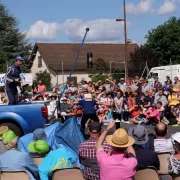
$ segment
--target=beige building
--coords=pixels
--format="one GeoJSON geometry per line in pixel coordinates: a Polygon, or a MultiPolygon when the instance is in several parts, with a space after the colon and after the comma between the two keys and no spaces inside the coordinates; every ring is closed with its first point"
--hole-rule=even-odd
{"type": "MultiPolygon", "coordinates": [[[[52,43],[54,44],[44,43],[36,43],[33,50],[30,58],[31,66],[31,72],[34,80],[36,73],[42,71],[46,70],[50,73],[52,78],[51,82],[53,86],[59,84],[66,82],[71,70],[73,63],[78,51],[80,44],[58,44],[52,43]]],[[[103,59],[109,66],[110,61],[118,62],[122,62],[124,58],[124,44],[84,44],[76,66],[72,76],[72,80],[76,82],[80,82],[83,77],[88,81],[91,80],[88,73],[87,68],[87,53],[92,51],[93,55],[93,60],[99,58],[103,59]]],[[[139,46],[136,44],[128,44],[128,55],[136,50],[135,49],[139,46]]],[[[123,66],[120,63],[119,66],[123,66]]]]}

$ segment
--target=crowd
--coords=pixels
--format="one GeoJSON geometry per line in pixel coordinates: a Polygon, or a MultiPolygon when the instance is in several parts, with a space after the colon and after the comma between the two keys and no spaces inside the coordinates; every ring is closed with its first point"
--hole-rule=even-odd
{"type": "MultiPolygon", "coordinates": [[[[121,78],[119,84],[114,80],[106,79],[104,85],[101,80],[97,82],[88,82],[84,79],[75,86],[74,82],[70,82],[65,89],[54,88],[52,93],[45,92],[46,88],[42,81],[39,81],[38,84],[33,84],[32,89],[33,97],[23,97],[23,94],[19,94],[19,102],[28,101],[36,101],[51,100],[49,112],[50,116],[54,110],[56,106],[58,101],[60,101],[59,105],[57,109],[58,116],[67,116],[82,115],[82,126],[83,130],[86,122],[89,118],[102,123],[112,119],[118,120],[125,123],[130,124],[155,124],[161,121],[167,124],[175,125],[180,123],[180,80],[176,76],[173,82],[168,75],[167,80],[163,84],[159,82],[158,77],[154,77],[154,81],[155,82],[151,83],[146,80],[142,78],[136,77],[133,79],[128,79],[125,83],[125,79],[121,78]]],[[[3,96],[1,99],[7,100],[3,96]]]]}
{"type": "MultiPolygon", "coordinates": [[[[19,102],[38,101],[50,100],[50,116],[54,111],[57,105],[57,116],[64,118],[67,116],[77,116],[81,117],[81,132],[85,137],[85,132],[89,131],[90,138],[81,144],[78,151],[80,163],[84,166],[83,173],[84,179],[89,180],[110,180],[108,179],[117,180],[133,179],[135,172],[153,166],[156,170],[160,170],[160,162],[158,156],[159,153],[169,153],[168,162],[168,175],[160,178],[170,178],[169,175],[176,175],[180,175],[180,133],[178,132],[167,139],[168,130],[167,125],[179,126],[180,122],[180,81],[176,76],[173,82],[168,75],[165,84],[159,82],[158,77],[154,77],[154,82],[150,84],[147,80],[137,77],[125,81],[122,77],[119,84],[116,80],[106,79],[104,84],[101,80],[97,82],[87,82],[83,78],[76,88],[74,82],[70,82],[67,87],[60,89],[58,87],[54,88],[52,93],[47,93],[45,85],[40,81],[32,86],[32,96],[25,97],[19,92],[19,102]],[[138,124],[129,128],[127,133],[122,127],[118,129],[111,135],[107,135],[114,127],[115,122],[121,122],[129,124],[138,124]],[[154,134],[148,134],[144,125],[149,124],[154,125],[154,134]],[[102,133],[102,124],[108,122],[107,128],[102,133]]],[[[12,149],[16,147],[18,139],[14,133],[6,127],[1,127],[0,132],[2,139],[0,146],[0,169],[5,170],[22,169],[26,170],[31,179],[39,179],[46,180],[52,176],[52,172],[57,169],[76,167],[75,161],[72,154],[63,148],[53,150],[48,144],[46,135],[42,128],[33,132],[33,140],[28,146],[29,153],[20,152],[12,149]],[[43,156],[44,158],[38,168],[33,162],[31,157],[36,157],[43,156]],[[4,159],[11,159],[11,163],[7,161],[4,159]],[[25,160],[19,160],[20,156],[25,160]]],[[[5,95],[1,95],[1,102],[6,100],[5,95]]]]}

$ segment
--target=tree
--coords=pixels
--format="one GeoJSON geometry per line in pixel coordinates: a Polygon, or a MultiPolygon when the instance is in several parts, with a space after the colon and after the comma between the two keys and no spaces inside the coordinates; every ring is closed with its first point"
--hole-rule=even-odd
{"type": "Polygon", "coordinates": [[[103,73],[107,74],[109,69],[108,65],[107,64],[102,58],[100,58],[96,59],[93,63],[93,68],[92,69],[88,69],[89,73],[92,74],[98,74],[102,75],[103,73]]]}
{"type": "Polygon", "coordinates": [[[132,77],[137,76],[135,75],[141,76],[146,65],[146,61],[149,69],[149,70],[153,67],[158,66],[158,62],[153,54],[152,50],[146,46],[140,46],[140,47],[136,49],[134,53],[130,53],[130,58],[129,69],[129,73],[131,76],[132,77]]]}
{"type": "Polygon", "coordinates": [[[18,22],[15,17],[12,16],[4,5],[0,3],[0,64],[1,68],[0,69],[0,73],[5,73],[7,69],[7,65],[9,66],[13,64],[14,64],[14,60],[17,55],[22,56],[25,60],[22,67],[22,72],[29,72],[29,63],[28,59],[30,55],[32,48],[31,44],[29,44],[26,38],[26,34],[19,31],[18,26],[18,22]]]}
{"type": "Polygon", "coordinates": [[[35,76],[34,82],[36,82],[36,83],[40,80],[42,80],[43,84],[48,88],[52,87],[51,86],[51,77],[50,72],[49,74],[46,70],[42,72],[43,71],[41,71],[37,73],[36,74],[36,78],[35,76]]]}
{"type": "Polygon", "coordinates": [[[180,18],[172,17],[162,25],[159,25],[157,28],[150,31],[148,33],[146,36],[147,40],[146,46],[150,48],[152,51],[155,57],[158,62],[158,65],[169,65],[170,61],[170,57],[172,59],[172,63],[175,64],[180,62],[180,18]]]}

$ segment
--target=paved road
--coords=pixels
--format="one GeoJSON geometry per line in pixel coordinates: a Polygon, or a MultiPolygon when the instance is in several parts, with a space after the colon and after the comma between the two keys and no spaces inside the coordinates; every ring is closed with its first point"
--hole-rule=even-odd
{"type": "MultiPolygon", "coordinates": [[[[171,125],[168,125],[168,136],[167,134],[168,138],[173,134],[177,132],[180,132],[180,126],[176,127],[172,127],[171,125]]],[[[127,130],[130,128],[128,127],[137,126],[135,125],[131,125],[123,123],[120,124],[121,128],[123,128],[127,130]]],[[[145,125],[146,129],[147,129],[149,134],[152,133],[153,133],[154,126],[150,125],[145,125]]],[[[115,127],[113,130],[108,133],[109,134],[111,134],[115,131],[115,127]]],[[[103,127],[103,128],[104,129],[106,126],[103,127]]]]}

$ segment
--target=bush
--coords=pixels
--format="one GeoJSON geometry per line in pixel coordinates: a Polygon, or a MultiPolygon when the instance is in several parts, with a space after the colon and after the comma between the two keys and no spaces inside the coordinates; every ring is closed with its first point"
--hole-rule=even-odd
{"type": "Polygon", "coordinates": [[[92,81],[94,82],[98,82],[100,79],[104,84],[105,82],[105,81],[108,77],[108,75],[96,75],[92,77],[92,81]]]}

